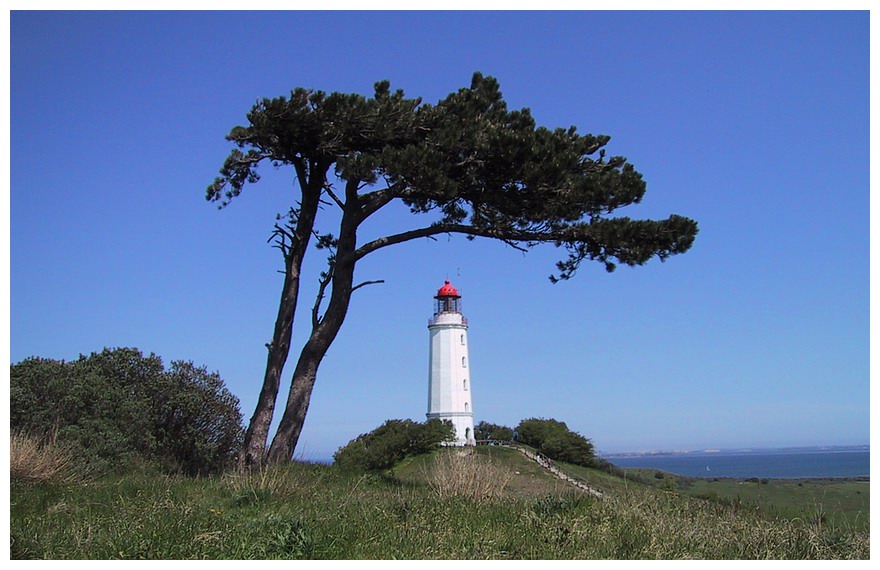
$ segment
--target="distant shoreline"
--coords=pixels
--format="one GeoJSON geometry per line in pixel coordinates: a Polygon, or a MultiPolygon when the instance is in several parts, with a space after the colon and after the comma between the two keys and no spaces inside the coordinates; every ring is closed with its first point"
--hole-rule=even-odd
{"type": "Polygon", "coordinates": [[[620,468],[626,471],[653,472],[662,471],[666,474],[682,480],[705,481],[751,482],[758,480],[763,483],[764,482],[805,483],[816,484],[833,484],[849,482],[870,482],[870,476],[843,476],[835,477],[831,476],[817,477],[757,477],[753,476],[743,477],[719,476],[699,476],[683,475],[655,468],[645,467],[637,468],[620,468]]]}
{"type": "Polygon", "coordinates": [[[856,452],[870,452],[870,446],[866,445],[834,446],[812,446],[768,448],[730,448],[687,450],[660,450],[617,452],[599,452],[598,455],[604,459],[638,457],[671,456],[681,456],[685,455],[696,456],[713,456],[759,454],[815,453],[856,452]]]}
{"type": "Polygon", "coordinates": [[[632,454],[602,458],[622,469],[648,469],[701,479],[717,479],[721,478],[738,479],[832,479],[870,477],[870,450],[863,446],[835,447],[822,447],[755,450],[726,450],[690,452],[632,454]]]}

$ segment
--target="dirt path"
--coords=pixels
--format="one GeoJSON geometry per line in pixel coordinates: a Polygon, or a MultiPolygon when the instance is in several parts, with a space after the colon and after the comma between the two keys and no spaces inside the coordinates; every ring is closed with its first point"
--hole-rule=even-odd
{"type": "Polygon", "coordinates": [[[553,474],[560,479],[577,487],[587,493],[598,498],[603,498],[603,493],[586,484],[571,477],[552,465],[552,461],[548,458],[540,454],[531,452],[518,446],[512,446],[516,449],[523,455],[539,464],[546,470],[553,474]]]}

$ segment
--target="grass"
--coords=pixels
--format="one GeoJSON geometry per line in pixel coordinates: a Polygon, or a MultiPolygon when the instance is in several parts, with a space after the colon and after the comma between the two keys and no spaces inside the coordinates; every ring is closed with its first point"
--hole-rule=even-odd
{"type": "Polygon", "coordinates": [[[478,502],[503,498],[508,484],[515,474],[513,470],[470,448],[462,448],[443,453],[433,454],[431,462],[423,466],[421,476],[433,494],[441,499],[462,497],[478,502]]]}
{"type": "MultiPolygon", "coordinates": [[[[473,450],[477,457],[483,458],[484,462],[493,465],[495,474],[490,476],[496,477],[503,481],[504,497],[511,498],[542,497],[554,494],[563,494],[572,492],[571,486],[554,477],[549,476],[546,471],[534,462],[525,460],[515,449],[500,447],[480,447],[473,450]]],[[[437,454],[419,456],[405,460],[389,473],[394,477],[404,483],[419,485],[426,481],[426,473],[443,460],[443,455],[439,454],[441,461],[437,461],[437,454]]]]}
{"type": "Polygon", "coordinates": [[[12,481],[24,484],[39,482],[52,481],[63,483],[72,483],[78,480],[80,476],[76,469],[74,453],[65,447],[47,444],[39,439],[30,435],[22,433],[13,433],[10,439],[10,476],[12,481]]]}
{"type": "Polygon", "coordinates": [[[827,524],[848,524],[867,531],[869,527],[869,512],[870,494],[868,481],[797,481],[773,480],[759,482],[718,479],[697,481],[685,489],[686,494],[694,496],[753,505],[769,515],[775,515],[788,519],[818,517],[827,524]]]}
{"type": "Polygon", "coordinates": [[[596,499],[564,484],[512,450],[481,448],[474,453],[458,457],[452,449],[406,461],[387,474],[352,473],[325,466],[295,464],[254,473],[202,479],[136,474],[75,483],[47,481],[25,485],[13,481],[10,506],[11,558],[78,559],[704,559],[869,558],[868,529],[801,518],[776,517],[736,504],[703,499],[662,488],[653,488],[592,470],[562,466],[605,492],[604,499],[596,499]],[[486,491],[485,476],[503,482],[500,491],[486,491]],[[458,491],[442,484],[444,477],[459,477],[458,491]]]}
{"type": "Polygon", "coordinates": [[[672,488],[684,495],[760,511],[765,517],[792,520],[815,519],[819,522],[828,525],[847,525],[868,532],[870,520],[870,482],[866,479],[767,479],[695,478],[683,477],[667,473],[659,480],[654,476],[657,470],[629,470],[630,474],[642,481],[664,488],[672,488]]]}

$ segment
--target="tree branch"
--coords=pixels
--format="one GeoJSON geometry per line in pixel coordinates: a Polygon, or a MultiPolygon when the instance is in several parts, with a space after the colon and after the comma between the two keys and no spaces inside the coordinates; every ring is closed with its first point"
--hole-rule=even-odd
{"type": "Polygon", "coordinates": [[[352,293],[358,289],[365,286],[375,284],[380,284],[386,282],[383,280],[375,280],[371,281],[366,281],[361,283],[357,285],[352,288],[352,293]]]}
{"type": "Polygon", "coordinates": [[[439,224],[401,233],[376,239],[360,247],[351,254],[355,262],[372,252],[385,247],[423,237],[431,237],[438,234],[447,233],[459,233],[477,237],[485,237],[498,239],[522,251],[528,251],[514,242],[540,242],[555,241],[559,237],[548,232],[536,232],[516,230],[508,230],[486,229],[463,224],[439,224]]]}
{"type": "Polygon", "coordinates": [[[296,238],[291,230],[291,226],[283,227],[276,223],[274,229],[267,242],[275,241],[275,243],[272,247],[280,250],[285,259],[287,258],[290,252],[291,248],[296,242],[296,238]]]}
{"type": "Polygon", "coordinates": [[[322,273],[319,283],[319,289],[312,310],[312,327],[314,331],[320,324],[323,319],[319,315],[320,306],[325,296],[325,292],[328,285],[332,279],[332,268],[325,273],[322,273]]]}
{"type": "Polygon", "coordinates": [[[340,198],[336,195],[332,189],[332,187],[329,182],[325,182],[323,189],[333,200],[340,209],[344,209],[344,204],[340,198]]]}
{"type": "Polygon", "coordinates": [[[361,205],[360,221],[364,220],[396,198],[403,196],[405,190],[394,184],[389,184],[387,187],[371,191],[367,193],[359,195],[358,199],[361,205]]]}

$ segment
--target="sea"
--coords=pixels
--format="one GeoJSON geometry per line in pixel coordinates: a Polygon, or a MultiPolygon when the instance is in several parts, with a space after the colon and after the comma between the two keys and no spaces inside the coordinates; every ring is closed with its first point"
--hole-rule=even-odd
{"type": "Polygon", "coordinates": [[[842,448],[797,448],[793,449],[710,451],[604,455],[603,457],[620,468],[649,468],[684,476],[708,478],[829,478],[870,477],[870,455],[868,445],[842,448]]]}

